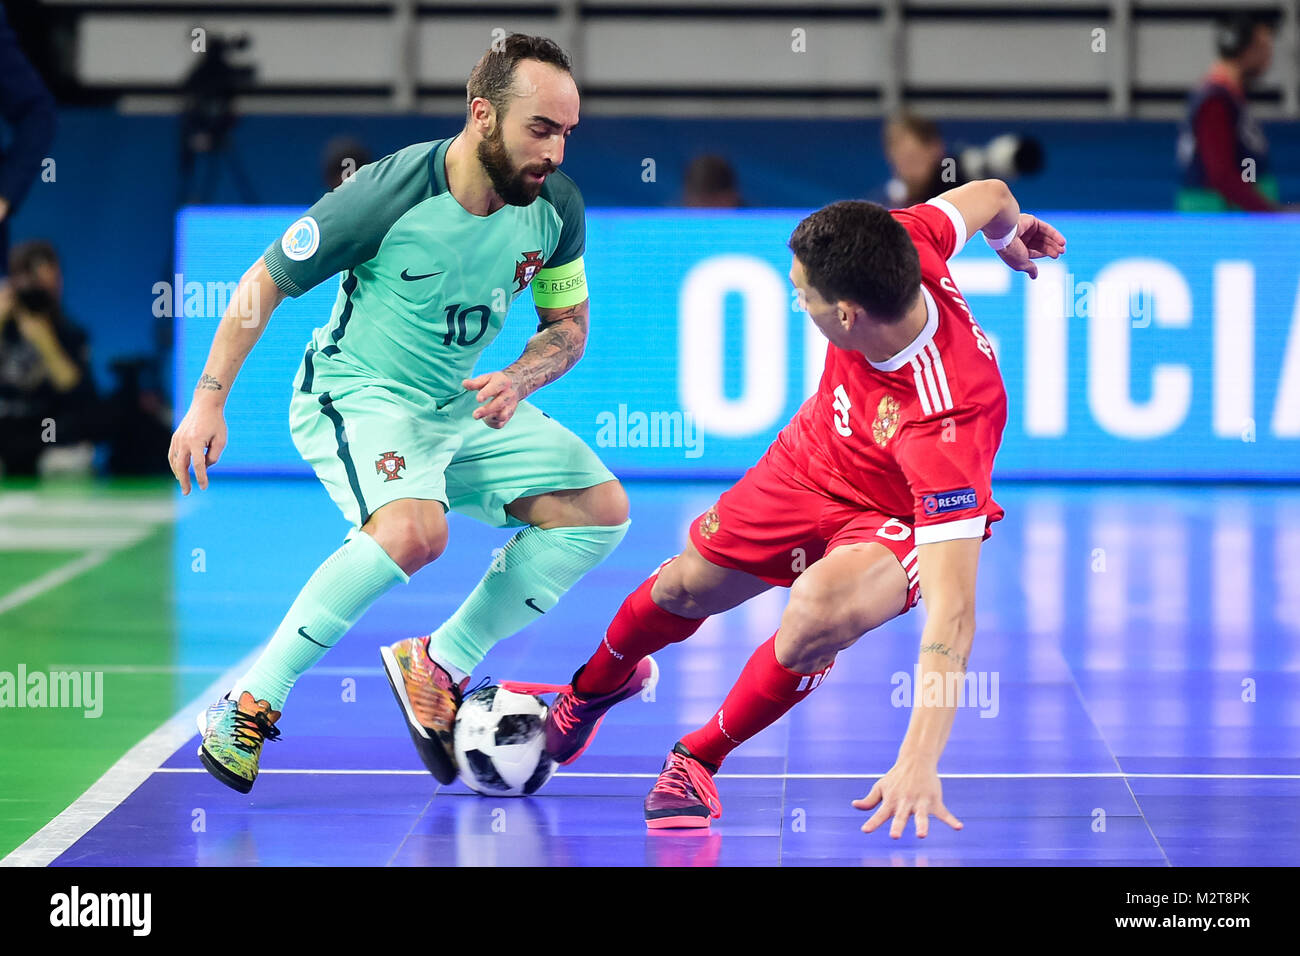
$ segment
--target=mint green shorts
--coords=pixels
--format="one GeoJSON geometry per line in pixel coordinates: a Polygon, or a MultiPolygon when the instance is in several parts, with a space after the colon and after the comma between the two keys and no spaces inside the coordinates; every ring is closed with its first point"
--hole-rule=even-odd
{"type": "Polygon", "coordinates": [[[498,528],[524,524],[504,511],[507,505],[519,498],[553,491],[587,488],[615,478],[583,440],[528,402],[521,402],[511,420],[499,430],[471,417],[477,405],[477,392],[464,392],[438,401],[404,384],[390,380],[316,375],[308,392],[297,386],[290,404],[290,422],[293,441],[349,522],[359,529],[383,505],[401,498],[436,500],[449,509],[498,528]]]}

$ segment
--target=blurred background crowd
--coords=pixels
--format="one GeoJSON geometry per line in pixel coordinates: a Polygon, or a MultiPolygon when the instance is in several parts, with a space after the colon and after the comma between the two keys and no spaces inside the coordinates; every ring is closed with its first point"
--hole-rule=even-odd
{"type": "Polygon", "coordinates": [[[1149,2],[1104,4],[1108,13],[1003,1],[975,16],[958,3],[785,4],[769,17],[742,4],[664,6],[543,4],[520,18],[491,2],[430,21],[416,4],[395,0],[346,9],[287,3],[267,12],[254,3],[208,4],[181,0],[136,11],[129,3],[6,3],[0,26],[0,263],[9,275],[0,286],[0,475],[161,472],[172,419],[172,298],[176,211],[187,205],[257,204],[303,208],[365,164],[409,143],[451,135],[462,123],[464,70],[492,40],[494,24],[551,35],[570,49],[584,96],[583,120],[564,163],[592,207],[811,208],[847,196],[906,206],[973,178],[1014,180],[1023,205],[1031,208],[1277,212],[1300,198],[1300,108],[1294,4],[1194,6],[1149,2]],[[765,43],[782,55],[753,55],[765,43]]]}

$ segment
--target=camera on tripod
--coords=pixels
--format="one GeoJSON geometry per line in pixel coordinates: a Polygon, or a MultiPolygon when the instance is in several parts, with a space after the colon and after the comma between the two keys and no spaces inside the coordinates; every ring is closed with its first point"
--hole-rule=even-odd
{"type": "Polygon", "coordinates": [[[237,65],[231,62],[230,54],[247,50],[251,44],[247,33],[228,37],[218,34],[208,34],[207,47],[202,59],[186,78],[182,87],[186,97],[182,121],[184,147],[187,153],[207,153],[220,151],[237,119],[233,106],[235,95],[252,89],[257,71],[252,65],[237,65]]]}
{"type": "Polygon", "coordinates": [[[255,66],[232,63],[232,55],[248,50],[252,42],[247,34],[230,35],[208,34],[203,58],[184,80],[181,88],[185,96],[180,125],[180,158],[181,180],[177,206],[208,202],[213,199],[221,168],[226,168],[233,178],[243,202],[249,205],[256,202],[255,190],[230,144],[230,134],[239,120],[234,106],[236,96],[253,91],[256,74],[255,66]],[[199,166],[206,168],[201,176],[199,166]]]}

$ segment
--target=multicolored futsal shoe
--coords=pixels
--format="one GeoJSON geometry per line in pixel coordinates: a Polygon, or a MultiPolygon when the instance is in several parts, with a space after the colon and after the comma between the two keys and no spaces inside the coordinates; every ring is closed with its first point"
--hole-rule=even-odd
{"type": "Polygon", "coordinates": [[[713,778],[717,768],[693,757],[682,743],[678,742],[668,756],[655,785],[645,799],[644,807],[647,826],[652,829],[709,827],[711,819],[720,818],[722,809],[713,778]]]}
{"type": "Polygon", "coordinates": [[[457,684],[448,672],[429,657],[427,650],[429,636],[406,639],[380,649],[385,671],[396,700],[404,715],[411,738],[424,765],[440,784],[450,784],[457,778],[453,741],[453,732],[456,714],[469,681],[468,677],[457,684]]]}
{"type": "Polygon", "coordinates": [[[223,784],[241,793],[249,793],[258,774],[260,754],[265,740],[278,740],[282,734],[275,725],[282,713],[272,710],[267,700],[256,700],[245,690],[236,703],[225,696],[197,716],[197,725],[202,738],[198,752],[203,766],[223,784]]]}

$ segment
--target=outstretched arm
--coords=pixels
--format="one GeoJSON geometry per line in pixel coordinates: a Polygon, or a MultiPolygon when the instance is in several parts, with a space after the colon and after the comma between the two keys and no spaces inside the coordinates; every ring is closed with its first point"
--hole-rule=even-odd
{"type": "Polygon", "coordinates": [[[286,297],[269,274],[263,258],[259,258],[241,279],[229,302],[216,331],[203,372],[196,386],[195,398],[209,398],[223,405],[236,376],[256,343],[264,332],[271,314],[286,297]]]}
{"type": "Polygon", "coordinates": [[[1022,213],[1017,200],[1005,182],[995,179],[972,182],[945,192],[939,197],[951,203],[961,213],[967,227],[966,234],[971,236],[982,230],[988,242],[1011,268],[1036,278],[1038,269],[1031,260],[1043,257],[1057,258],[1065,252],[1065,237],[1055,228],[1031,215],[1022,213]]]}
{"type": "Polygon", "coordinates": [[[272,313],[286,296],[268,273],[263,258],[259,258],[241,279],[217,328],[203,372],[196,385],[189,410],[173,435],[167,459],[183,493],[189,495],[191,488],[189,472],[192,465],[199,489],[207,489],[207,468],[216,464],[227,440],[223,409],[236,375],[263,332],[272,313]]]}
{"type": "Polygon", "coordinates": [[[981,537],[956,539],[920,545],[917,554],[921,585],[927,613],[918,660],[920,680],[913,689],[911,718],[894,766],[876,782],[866,797],[852,803],[858,810],[878,809],[861,829],[870,833],[892,818],[890,837],[900,838],[910,815],[915,815],[916,835],[926,837],[931,814],[959,830],[963,824],[944,806],[937,765],[948,739],[959,702],[954,693],[962,687],[974,636],[975,583],[981,537]],[[942,690],[936,702],[929,691],[936,681],[942,690]]]}
{"type": "Polygon", "coordinates": [[[502,371],[477,376],[464,382],[465,389],[478,390],[479,406],[472,415],[494,428],[502,428],[513,415],[519,403],[536,390],[560,377],[576,363],[583,353],[587,339],[589,308],[589,298],[579,303],[562,308],[538,308],[539,322],[538,331],[529,341],[519,359],[502,371]]]}

